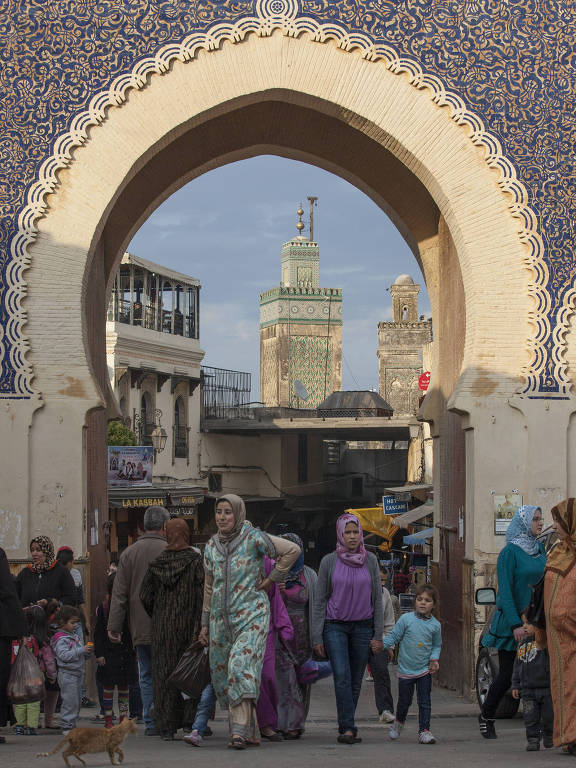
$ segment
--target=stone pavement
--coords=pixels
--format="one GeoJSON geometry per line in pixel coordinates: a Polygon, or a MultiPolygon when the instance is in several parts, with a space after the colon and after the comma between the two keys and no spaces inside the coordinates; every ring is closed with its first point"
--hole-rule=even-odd
{"type": "MultiPolygon", "coordinates": [[[[478,734],[476,705],[448,691],[435,687],[432,697],[432,730],[439,741],[436,745],[425,746],[417,744],[417,721],[414,705],[401,739],[393,744],[388,737],[388,729],[379,723],[375,713],[372,684],[365,681],[357,713],[362,743],[353,746],[336,744],[335,707],[331,680],[323,680],[314,687],[309,721],[305,735],[298,741],[275,743],[264,742],[260,748],[237,752],[226,750],[227,722],[220,711],[212,724],[214,735],[206,740],[203,748],[190,747],[180,740],[165,742],[156,737],[145,737],[141,726],[137,736],[126,739],[124,765],[136,768],[181,768],[194,765],[199,768],[221,766],[256,768],[306,768],[314,765],[348,768],[351,760],[357,766],[401,766],[407,768],[425,763],[426,768],[447,768],[459,764],[468,768],[554,768],[568,768],[575,759],[561,755],[558,750],[543,750],[538,753],[526,753],[524,728],[521,717],[497,723],[498,740],[486,741],[478,734]]],[[[7,733],[9,743],[0,747],[0,768],[59,768],[64,765],[61,754],[35,761],[37,751],[50,751],[62,737],[53,733],[36,737],[17,737],[7,733]]],[[[88,768],[98,768],[109,765],[107,754],[84,755],[88,768]]],[[[91,725],[89,718],[96,711],[87,709],[82,712],[81,725],[91,725]]]]}

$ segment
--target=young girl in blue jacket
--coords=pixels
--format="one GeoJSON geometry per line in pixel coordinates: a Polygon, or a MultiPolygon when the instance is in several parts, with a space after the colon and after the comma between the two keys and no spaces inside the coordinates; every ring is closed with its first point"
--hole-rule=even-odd
{"type": "Polygon", "coordinates": [[[432,674],[438,672],[441,647],[441,625],[432,614],[437,602],[437,591],[431,584],[424,584],[417,587],[415,593],[415,611],[402,615],[391,632],[385,638],[383,644],[392,659],[394,646],[399,644],[398,669],[398,699],[395,722],[390,729],[389,735],[392,740],[398,739],[404,726],[405,720],[412,701],[415,687],[417,692],[419,715],[419,744],[435,744],[435,739],[430,730],[432,674]]]}

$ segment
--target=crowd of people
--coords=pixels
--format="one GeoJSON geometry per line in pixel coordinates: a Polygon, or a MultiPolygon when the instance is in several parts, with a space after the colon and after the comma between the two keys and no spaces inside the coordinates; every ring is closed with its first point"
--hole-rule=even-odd
{"type": "MultiPolygon", "coordinates": [[[[293,532],[276,537],[251,526],[241,497],[227,493],[215,505],[216,532],[202,552],[191,545],[188,524],[157,505],[146,509],[143,534],[122,553],[116,571],[109,572],[107,598],[96,607],[92,644],[79,574],[74,574],[72,551],[65,546],[55,555],[51,540],[44,536],[35,537],[30,544],[31,563],[12,579],[4,551],[0,550],[0,727],[13,721],[15,734],[37,734],[41,700],[11,707],[4,692],[16,654],[26,649],[35,656],[46,681],[43,699],[45,727],[55,727],[55,707],[60,700],[60,727],[65,734],[76,726],[82,701],[86,658],[95,658],[100,705],[105,727],[113,726],[115,696],[120,719],[142,715],[146,734],[172,742],[180,728],[188,745],[200,747],[209,734],[216,703],[229,715],[228,747],[241,750],[260,743],[299,739],[305,731],[312,683],[328,674],[333,676],[339,744],[353,745],[362,742],[354,716],[367,667],[373,683],[380,722],[390,725],[389,739],[399,739],[416,690],[418,706],[418,741],[424,745],[436,743],[430,728],[432,677],[440,667],[441,625],[434,614],[439,599],[432,584],[420,584],[414,591],[414,609],[400,614],[385,586],[386,576],[375,555],[367,551],[360,522],[354,514],[344,514],[336,521],[336,550],[323,558],[317,573],[305,564],[303,541],[293,532]],[[167,683],[194,642],[208,658],[210,674],[194,697],[167,683]],[[394,710],[388,663],[398,655],[398,699],[394,710]]],[[[512,695],[522,699],[529,751],[556,746],[576,755],[576,597],[576,500],[568,499],[551,510],[558,542],[547,555],[541,542],[542,510],[526,504],[516,512],[507,532],[507,544],[498,556],[498,605],[483,643],[498,649],[499,673],[488,692],[479,717],[480,733],[487,739],[497,738],[495,719],[499,703],[512,685],[512,695]],[[546,628],[532,626],[525,615],[534,586],[543,575],[546,628]]]]}

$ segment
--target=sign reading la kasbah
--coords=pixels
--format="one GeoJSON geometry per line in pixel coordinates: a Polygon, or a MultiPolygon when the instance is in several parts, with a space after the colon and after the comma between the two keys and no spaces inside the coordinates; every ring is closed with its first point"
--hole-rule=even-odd
{"type": "Polygon", "coordinates": [[[162,506],[165,500],[162,498],[135,498],[131,499],[121,499],[121,507],[139,507],[158,506],[162,506]]]}

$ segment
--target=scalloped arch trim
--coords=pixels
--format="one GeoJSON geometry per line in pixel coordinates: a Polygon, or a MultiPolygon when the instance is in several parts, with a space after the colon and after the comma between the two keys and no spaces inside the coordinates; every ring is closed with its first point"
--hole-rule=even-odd
{"type": "MultiPolygon", "coordinates": [[[[56,140],[52,154],[41,164],[37,180],[29,190],[26,204],[18,215],[18,230],[11,242],[11,262],[7,271],[6,302],[9,318],[4,334],[11,341],[10,363],[16,373],[14,397],[32,397],[35,393],[32,385],[33,371],[26,357],[29,346],[23,332],[26,317],[21,302],[27,291],[22,273],[30,263],[28,248],[37,236],[37,221],[47,212],[46,196],[55,190],[58,183],[58,172],[72,162],[73,150],[87,142],[89,128],[105,121],[108,109],[125,103],[129,90],[143,88],[152,75],[167,73],[175,60],[186,62],[193,60],[199,51],[215,51],[225,42],[238,43],[249,35],[268,36],[279,29],[286,36],[297,37],[307,33],[313,42],[331,42],[344,51],[355,51],[365,60],[382,63],[391,73],[406,75],[411,85],[420,90],[426,89],[435,105],[449,109],[451,119],[466,130],[473,144],[484,149],[484,159],[488,166],[498,172],[498,185],[511,199],[508,204],[511,215],[521,223],[518,234],[520,240],[526,247],[525,265],[533,275],[528,291],[535,305],[529,319],[534,328],[533,337],[527,340],[532,358],[525,372],[527,394],[538,392],[547,362],[545,344],[551,333],[549,314],[551,298],[547,290],[548,269],[544,259],[544,245],[538,230],[536,215],[528,204],[528,194],[513,165],[504,155],[500,141],[487,131],[482,120],[468,109],[460,96],[447,90],[438,77],[424,72],[417,61],[398,56],[393,47],[376,44],[368,35],[349,32],[339,23],[322,24],[309,17],[297,17],[298,7],[295,0],[259,0],[256,5],[257,14],[234,23],[217,23],[205,32],[191,33],[181,41],[164,44],[154,56],[136,62],[131,71],[117,76],[110,86],[93,97],[87,109],[76,115],[70,125],[70,130],[56,140]]],[[[566,394],[570,387],[561,345],[557,344],[553,351],[554,371],[548,371],[560,384],[560,394],[566,394]]],[[[558,327],[554,330],[554,339],[559,342],[565,329],[558,327]]],[[[0,337],[0,357],[5,350],[0,337]]]]}

